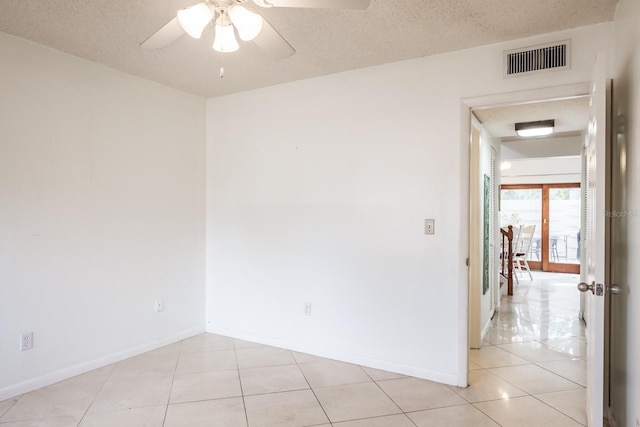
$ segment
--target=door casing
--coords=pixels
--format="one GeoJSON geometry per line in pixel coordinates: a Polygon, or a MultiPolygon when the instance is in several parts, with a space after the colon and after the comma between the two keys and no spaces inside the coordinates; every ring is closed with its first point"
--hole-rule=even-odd
{"type": "MultiPolygon", "coordinates": [[[[468,146],[469,136],[471,132],[472,108],[494,107],[549,100],[575,96],[582,96],[590,94],[591,82],[584,82],[575,84],[535,89],[526,91],[505,93],[462,99],[461,104],[461,113],[462,117],[461,128],[463,146],[468,146]]],[[[468,331],[459,335],[459,347],[461,351],[461,356],[458,361],[458,370],[461,383],[468,384],[469,361],[468,354],[469,348],[468,331]]],[[[461,324],[468,327],[469,323],[468,301],[469,295],[469,281],[461,287],[459,303],[462,315],[461,324]]],[[[478,161],[467,152],[469,163],[469,172],[474,168],[473,161],[478,161]]],[[[478,232],[477,228],[469,221],[469,234],[478,232]]],[[[467,266],[470,261],[467,257],[467,266]]],[[[609,327],[607,322],[605,330],[609,327]]]]}

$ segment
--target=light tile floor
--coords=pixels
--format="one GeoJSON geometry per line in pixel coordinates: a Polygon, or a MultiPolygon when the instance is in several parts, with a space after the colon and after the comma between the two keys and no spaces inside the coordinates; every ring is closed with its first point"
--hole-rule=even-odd
{"type": "Polygon", "coordinates": [[[405,427],[576,426],[585,425],[585,346],[583,325],[577,318],[579,296],[575,288],[577,276],[536,273],[533,283],[522,280],[513,297],[503,297],[501,311],[493,318],[493,326],[482,349],[470,351],[470,386],[464,389],[212,334],[203,334],[64,381],[0,403],[0,427],[50,426],[55,427],[145,426],[288,427],[405,427]]]}

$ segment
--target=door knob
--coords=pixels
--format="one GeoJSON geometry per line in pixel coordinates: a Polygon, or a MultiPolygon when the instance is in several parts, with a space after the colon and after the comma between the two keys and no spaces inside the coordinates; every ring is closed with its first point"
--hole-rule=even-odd
{"type": "MultiPolygon", "coordinates": [[[[595,281],[589,284],[582,282],[577,285],[578,290],[581,292],[585,292],[590,291],[598,296],[603,296],[603,288],[604,286],[600,284],[596,284],[595,281]]],[[[621,293],[621,288],[617,285],[612,285],[607,287],[607,291],[614,295],[617,295],[621,293]]]]}
{"type": "Polygon", "coordinates": [[[609,292],[614,295],[617,295],[621,293],[621,287],[618,285],[614,285],[616,284],[609,286],[608,289],[609,292]]]}
{"type": "Polygon", "coordinates": [[[577,287],[580,292],[585,292],[590,291],[593,293],[595,293],[595,282],[591,283],[593,284],[589,284],[582,282],[578,284],[577,287]]]}

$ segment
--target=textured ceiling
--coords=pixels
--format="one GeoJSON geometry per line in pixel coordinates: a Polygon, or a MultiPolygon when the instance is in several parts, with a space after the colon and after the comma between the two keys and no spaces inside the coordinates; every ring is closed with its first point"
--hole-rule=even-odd
{"type": "Polygon", "coordinates": [[[166,47],[158,50],[144,50],[138,46],[141,42],[175,16],[177,10],[196,3],[195,0],[0,0],[0,30],[96,62],[197,95],[212,97],[332,73],[545,33],[612,20],[617,0],[372,0],[368,10],[295,9],[287,8],[257,9],[289,42],[298,52],[292,57],[278,61],[272,60],[252,43],[241,43],[240,51],[222,56],[211,49],[212,31],[208,28],[200,41],[184,36],[166,47]],[[217,77],[222,60],[225,68],[225,79],[217,77]]]}

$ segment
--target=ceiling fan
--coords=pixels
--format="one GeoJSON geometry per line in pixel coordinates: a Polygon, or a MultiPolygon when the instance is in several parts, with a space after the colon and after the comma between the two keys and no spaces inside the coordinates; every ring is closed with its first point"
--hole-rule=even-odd
{"type": "MultiPolygon", "coordinates": [[[[194,38],[199,39],[207,25],[211,24],[215,25],[215,35],[213,49],[219,52],[233,52],[240,48],[235,37],[236,32],[242,41],[252,41],[274,59],[283,59],[294,54],[295,50],[261,15],[254,10],[244,7],[248,0],[206,0],[202,2],[178,11],[177,16],[141,43],[141,48],[154,49],[164,47],[186,33],[194,38]]],[[[308,8],[363,9],[368,9],[370,0],[253,0],[254,4],[262,8],[281,7],[308,8]]]]}

